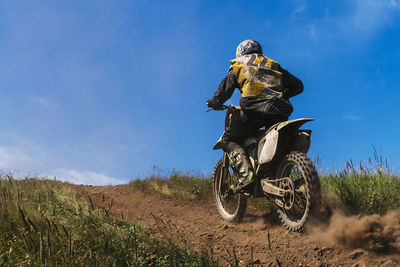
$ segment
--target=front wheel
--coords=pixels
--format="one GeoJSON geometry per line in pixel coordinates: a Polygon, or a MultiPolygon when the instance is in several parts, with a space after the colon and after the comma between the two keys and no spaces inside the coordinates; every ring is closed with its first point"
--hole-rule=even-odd
{"type": "Polygon", "coordinates": [[[321,203],[321,189],[319,177],[314,165],[310,159],[303,152],[293,151],[286,155],[282,160],[277,170],[276,178],[281,178],[288,177],[292,182],[283,182],[279,185],[281,188],[292,192],[289,197],[283,199],[284,205],[278,208],[278,214],[283,224],[291,231],[301,231],[304,225],[310,218],[319,212],[321,203]]]}
{"type": "Polygon", "coordinates": [[[213,191],[214,201],[218,211],[222,219],[226,221],[239,223],[243,217],[245,213],[247,205],[247,197],[243,194],[239,193],[233,193],[233,190],[238,183],[238,179],[233,170],[229,166],[228,160],[224,157],[217,163],[214,169],[213,178],[213,191]]]}

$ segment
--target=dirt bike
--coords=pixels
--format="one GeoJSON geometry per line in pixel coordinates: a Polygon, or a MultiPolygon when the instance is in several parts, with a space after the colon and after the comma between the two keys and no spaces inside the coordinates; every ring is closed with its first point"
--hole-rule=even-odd
{"type": "MultiPolygon", "coordinates": [[[[214,169],[213,176],[213,194],[215,203],[219,213],[223,220],[237,223],[241,221],[246,211],[248,197],[269,197],[275,202],[281,222],[291,231],[301,231],[312,215],[319,212],[321,200],[321,189],[319,177],[313,162],[306,155],[311,143],[312,130],[299,130],[304,123],[314,120],[307,118],[300,118],[275,124],[265,130],[259,129],[255,135],[249,137],[240,144],[244,149],[249,158],[254,174],[252,179],[256,179],[251,189],[235,191],[238,180],[238,171],[231,165],[226,151],[223,158],[219,160],[214,169]]],[[[225,128],[230,122],[230,118],[236,114],[233,113],[240,111],[240,107],[228,106],[222,106],[227,110],[225,122],[225,128]]],[[[212,149],[222,149],[221,137],[212,149]]]]}

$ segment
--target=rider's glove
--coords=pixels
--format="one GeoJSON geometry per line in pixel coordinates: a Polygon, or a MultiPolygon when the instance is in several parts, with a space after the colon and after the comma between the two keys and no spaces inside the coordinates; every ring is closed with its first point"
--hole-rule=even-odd
{"type": "Polygon", "coordinates": [[[213,98],[211,100],[210,98],[207,102],[207,106],[216,110],[222,110],[223,108],[223,107],[219,102],[217,99],[213,98]]]}

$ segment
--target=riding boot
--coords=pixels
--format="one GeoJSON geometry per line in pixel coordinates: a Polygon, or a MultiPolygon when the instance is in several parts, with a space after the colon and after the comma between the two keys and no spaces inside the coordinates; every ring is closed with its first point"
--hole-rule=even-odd
{"type": "Polygon", "coordinates": [[[252,176],[253,178],[253,172],[248,158],[243,148],[239,147],[237,147],[230,153],[228,155],[231,165],[235,168],[238,174],[239,182],[235,189],[235,191],[237,191],[245,188],[249,186],[253,181],[252,176]]]}

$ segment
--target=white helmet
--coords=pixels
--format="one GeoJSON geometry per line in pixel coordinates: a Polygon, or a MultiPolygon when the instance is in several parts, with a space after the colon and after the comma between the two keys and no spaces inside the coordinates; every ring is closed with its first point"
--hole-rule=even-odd
{"type": "Polygon", "coordinates": [[[245,40],[239,44],[236,50],[236,56],[237,58],[247,54],[254,53],[262,53],[262,48],[260,44],[257,41],[253,40],[245,40]]]}

